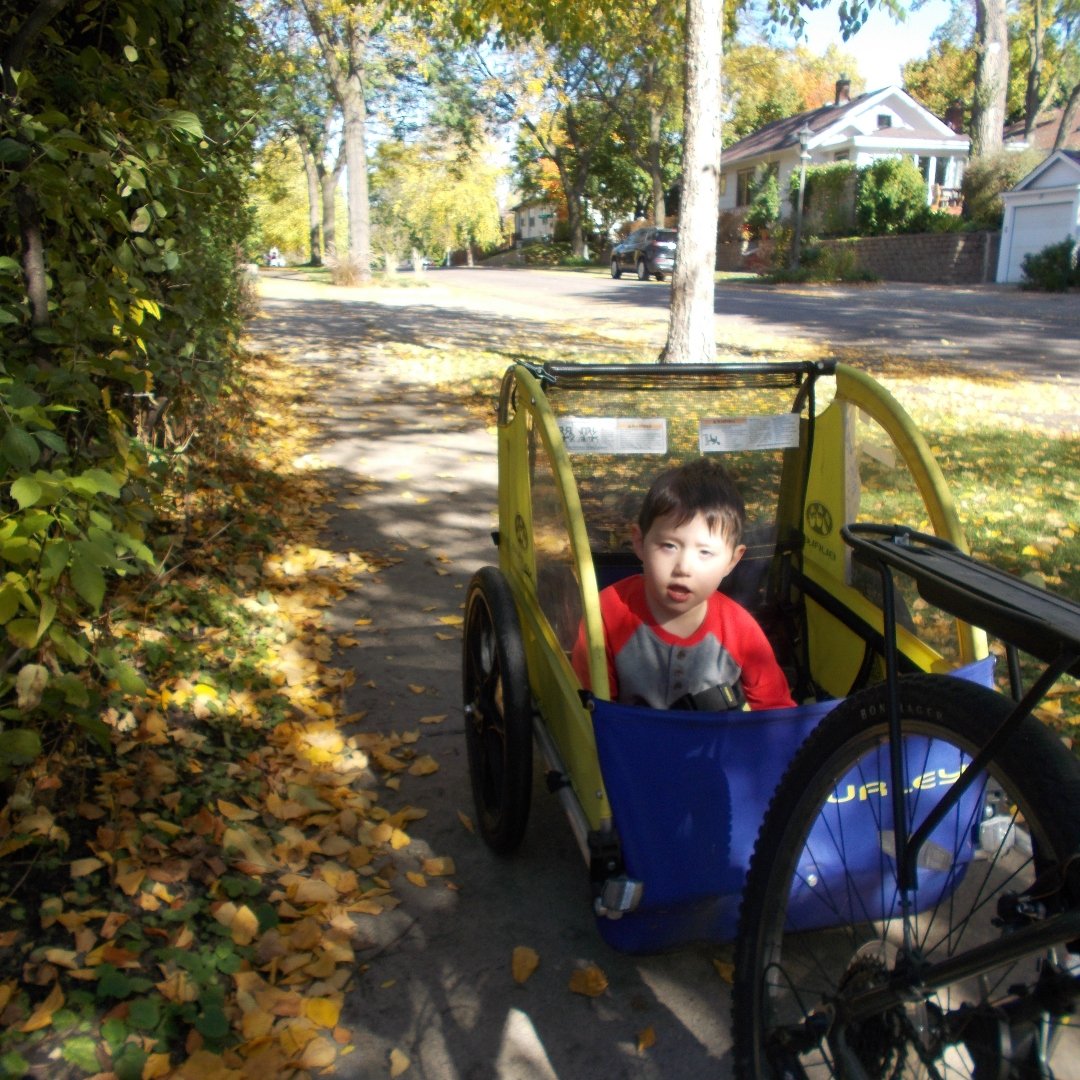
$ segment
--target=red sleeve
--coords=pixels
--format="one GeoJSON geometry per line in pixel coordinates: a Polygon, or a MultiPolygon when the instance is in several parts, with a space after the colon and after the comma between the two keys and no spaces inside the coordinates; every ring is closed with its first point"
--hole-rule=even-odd
{"type": "Polygon", "coordinates": [[[744,693],[751,710],[795,707],[786,678],[761,627],[746,610],[733,602],[726,613],[733,624],[727,645],[742,670],[741,680],[744,693]]]}
{"type": "MultiPolygon", "coordinates": [[[[634,589],[635,578],[630,578],[601,590],[599,597],[611,701],[618,701],[618,681],[615,663],[615,652],[622,647],[640,621],[640,616],[635,614],[635,595],[641,588],[634,589]],[[622,595],[628,593],[629,597],[622,595]]],[[[584,689],[591,689],[583,620],[579,625],[577,637],[571,655],[571,663],[584,689]]]]}

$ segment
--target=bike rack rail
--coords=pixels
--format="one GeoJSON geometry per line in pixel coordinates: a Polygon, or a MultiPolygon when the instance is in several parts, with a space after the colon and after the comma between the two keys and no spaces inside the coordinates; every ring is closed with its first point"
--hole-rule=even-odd
{"type": "Polygon", "coordinates": [[[917,855],[921,845],[994,757],[1015,729],[1065,672],[1080,677],[1080,605],[980,562],[940,538],[900,526],[861,523],[845,525],[840,531],[859,561],[880,572],[883,590],[884,631],[891,745],[899,746],[901,736],[897,705],[896,621],[893,570],[913,578],[921,598],[1001,639],[1006,644],[1015,708],[989,737],[955,785],[914,832],[906,835],[902,802],[904,786],[902,755],[891,753],[899,886],[903,891],[914,886],[917,855]],[[1017,651],[1027,652],[1048,665],[1025,693],[1020,683],[1017,651]]]}

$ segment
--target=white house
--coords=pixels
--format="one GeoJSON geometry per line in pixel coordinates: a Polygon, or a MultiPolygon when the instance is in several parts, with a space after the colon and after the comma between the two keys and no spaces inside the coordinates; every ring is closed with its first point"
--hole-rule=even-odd
{"type": "MultiPolygon", "coordinates": [[[[843,75],[837,82],[834,103],[771,123],[722,151],[720,211],[735,211],[749,205],[755,171],[764,168],[776,170],[781,193],[787,193],[790,176],[799,168],[801,153],[799,131],[808,127],[810,134],[806,147],[808,166],[848,160],[861,167],[881,158],[910,156],[928,182],[928,202],[941,207],[959,205],[959,188],[971,141],[938,118],[900,88],[894,85],[849,99],[849,82],[843,75]]],[[[781,198],[781,213],[789,213],[788,199],[781,198]]]]}
{"type": "Polygon", "coordinates": [[[544,197],[526,200],[513,207],[515,240],[526,243],[553,239],[557,217],[557,205],[544,197]]]}
{"type": "Polygon", "coordinates": [[[1019,282],[1023,279],[1022,264],[1025,255],[1038,252],[1071,236],[1080,242],[1080,150],[1058,150],[1051,154],[1008,192],[1003,193],[1004,213],[997,271],[997,282],[1019,282]]]}

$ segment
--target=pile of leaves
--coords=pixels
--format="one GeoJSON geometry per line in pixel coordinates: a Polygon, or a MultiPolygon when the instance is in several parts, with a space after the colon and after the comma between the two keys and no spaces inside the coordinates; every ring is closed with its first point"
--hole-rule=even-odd
{"type": "Polygon", "coordinates": [[[408,830],[426,811],[407,804],[393,814],[379,804],[378,788],[395,787],[401,775],[428,776],[438,765],[417,750],[418,735],[351,735],[344,694],[355,673],[333,665],[336,640],[321,623],[325,609],[388,561],[375,551],[336,555],[316,543],[329,495],[302,463],[305,433],[294,408],[305,392],[305,374],[276,359],[273,365],[251,361],[248,384],[204,428],[215,435],[192,445],[189,468],[177,476],[162,539],[171,550],[157,578],[122,581],[98,633],[131,677],[112,684],[103,715],[108,751],[72,736],[20,773],[0,817],[0,1076],[80,1077],[106,1073],[120,1078],[305,1076],[355,1051],[351,1032],[340,1023],[345,988],[365,967],[356,963],[364,923],[395,908],[394,880],[449,885],[454,865],[413,843],[408,830]]]}

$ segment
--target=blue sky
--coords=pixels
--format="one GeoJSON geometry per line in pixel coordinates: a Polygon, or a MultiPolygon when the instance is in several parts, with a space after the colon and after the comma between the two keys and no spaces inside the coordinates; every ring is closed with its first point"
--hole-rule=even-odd
{"type": "Polygon", "coordinates": [[[868,91],[893,84],[901,85],[900,66],[912,58],[924,56],[929,47],[932,32],[948,18],[949,0],[930,0],[919,11],[911,12],[903,23],[897,23],[888,13],[876,8],[872,10],[865,25],[847,42],[843,43],[837,28],[836,2],[822,9],[807,12],[807,29],[803,41],[814,53],[821,53],[832,41],[856,57],[868,91]]]}

